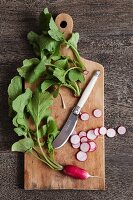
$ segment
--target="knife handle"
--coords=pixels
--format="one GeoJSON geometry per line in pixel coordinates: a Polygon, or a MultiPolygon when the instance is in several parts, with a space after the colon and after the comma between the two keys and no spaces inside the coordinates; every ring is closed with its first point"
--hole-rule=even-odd
{"type": "Polygon", "coordinates": [[[100,72],[98,69],[94,74],[89,83],[82,94],[82,95],[77,105],[79,108],[79,110],[81,110],[88,98],[97,80],[100,74],[100,72]]]}

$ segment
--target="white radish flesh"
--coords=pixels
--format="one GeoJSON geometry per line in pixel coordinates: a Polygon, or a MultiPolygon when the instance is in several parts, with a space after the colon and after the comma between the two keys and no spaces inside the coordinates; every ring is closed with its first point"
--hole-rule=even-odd
{"type": "Polygon", "coordinates": [[[98,137],[94,134],[94,130],[89,130],[87,133],[87,138],[90,140],[94,140],[98,137]]]}
{"type": "Polygon", "coordinates": [[[80,142],[83,143],[88,141],[88,138],[86,137],[82,137],[81,139],[80,137],[80,142]]]}
{"type": "Polygon", "coordinates": [[[124,126],[120,126],[117,130],[118,134],[122,135],[126,133],[126,128],[124,126]]]}
{"type": "Polygon", "coordinates": [[[84,112],[84,114],[83,112],[80,116],[81,120],[86,121],[89,119],[89,114],[84,112]]]}
{"type": "Polygon", "coordinates": [[[105,127],[101,127],[99,130],[100,135],[105,135],[107,133],[107,129],[105,127]]]}
{"type": "Polygon", "coordinates": [[[90,145],[87,143],[85,142],[80,145],[80,150],[84,152],[88,152],[90,148],[90,145]]]}
{"type": "Polygon", "coordinates": [[[86,136],[86,132],[82,131],[80,133],[79,131],[79,136],[80,138],[86,136]]]}
{"type": "Polygon", "coordinates": [[[99,130],[99,128],[97,128],[94,130],[94,134],[97,136],[99,136],[100,135],[99,130]]]}
{"type": "Polygon", "coordinates": [[[85,152],[81,151],[79,151],[76,155],[77,160],[78,160],[82,162],[86,160],[87,160],[87,154],[85,152]]]}
{"type": "Polygon", "coordinates": [[[90,143],[89,141],[90,149],[89,151],[92,152],[96,150],[96,143],[92,141],[90,143]]]}
{"type": "Polygon", "coordinates": [[[70,142],[73,144],[78,144],[80,141],[80,137],[77,135],[72,135],[70,139],[70,142]]]}
{"type": "Polygon", "coordinates": [[[94,117],[98,118],[102,116],[102,111],[99,109],[95,109],[93,112],[94,117]]]}
{"type": "Polygon", "coordinates": [[[76,144],[72,144],[72,147],[76,149],[80,147],[80,142],[76,144]]]}
{"type": "Polygon", "coordinates": [[[74,130],[71,135],[76,135],[78,133],[76,132],[78,131],[74,130]]]}
{"type": "Polygon", "coordinates": [[[109,138],[113,138],[116,134],[116,131],[114,129],[110,128],[111,129],[108,129],[106,134],[109,138]]]}

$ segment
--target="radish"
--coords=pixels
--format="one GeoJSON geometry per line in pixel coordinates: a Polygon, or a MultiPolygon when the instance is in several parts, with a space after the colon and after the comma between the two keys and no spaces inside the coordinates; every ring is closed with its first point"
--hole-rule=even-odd
{"type": "Polygon", "coordinates": [[[79,136],[80,138],[84,136],[86,136],[86,132],[82,131],[80,133],[79,131],[79,136]]]}
{"type": "Polygon", "coordinates": [[[78,179],[82,179],[83,180],[89,178],[94,178],[92,177],[97,178],[102,178],[97,176],[92,176],[85,170],[76,166],[72,165],[67,165],[65,166],[64,166],[63,170],[64,174],[65,174],[74,178],[78,179]]]}
{"type": "Polygon", "coordinates": [[[78,144],[80,141],[80,137],[79,136],[75,134],[76,135],[72,135],[70,139],[70,142],[73,144],[78,144]]]}
{"type": "Polygon", "coordinates": [[[74,130],[71,135],[74,135],[78,133],[76,132],[78,131],[74,130]]]}
{"type": "Polygon", "coordinates": [[[84,70],[83,73],[85,75],[87,75],[89,72],[90,71],[84,70]]]}
{"type": "Polygon", "coordinates": [[[105,135],[107,133],[107,129],[105,127],[101,127],[99,130],[100,135],[105,135]]]}
{"type": "Polygon", "coordinates": [[[126,133],[126,128],[124,126],[120,126],[117,130],[118,134],[122,135],[126,133]]]}
{"type": "Polygon", "coordinates": [[[80,147],[80,142],[76,144],[72,144],[72,147],[76,149],[80,147]]]}
{"type": "Polygon", "coordinates": [[[94,134],[97,136],[99,136],[100,135],[99,130],[99,128],[97,128],[94,130],[94,134]]]}
{"type": "Polygon", "coordinates": [[[81,162],[86,160],[87,158],[87,154],[85,152],[81,151],[79,151],[76,155],[77,160],[81,161],[81,162]]]}
{"type": "Polygon", "coordinates": [[[108,128],[106,135],[107,133],[107,136],[111,138],[115,136],[116,135],[116,131],[114,129],[110,128],[109,130],[108,128]]]}
{"type": "Polygon", "coordinates": [[[102,111],[99,109],[95,109],[93,112],[94,117],[98,118],[102,116],[102,111]]]}
{"type": "Polygon", "coordinates": [[[90,143],[89,141],[90,149],[89,151],[92,152],[96,150],[96,143],[93,141],[91,141],[90,143]]]}
{"type": "Polygon", "coordinates": [[[83,143],[88,141],[88,138],[84,136],[85,137],[80,138],[80,142],[83,143]]]}
{"type": "Polygon", "coordinates": [[[90,140],[94,140],[98,137],[94,134],[94,130],[89,130],[87,133],[87,138],[90,140]]]}
{"type": "Polygon", "coordinates": [[[80,145],[80,150],[84,152],[88,152],[90,148],[90,145],[87,143],[85,142],[80,145]]]}
{"type": "Polygon", "coordinates": [[[89,114],[85,112],[80,115],[81,120],[86,121],[89,119],[89,114]]]}

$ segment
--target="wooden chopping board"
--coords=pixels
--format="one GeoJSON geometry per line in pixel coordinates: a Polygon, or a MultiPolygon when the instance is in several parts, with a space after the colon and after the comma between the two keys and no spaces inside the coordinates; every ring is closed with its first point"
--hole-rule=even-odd
{"type": "MultiPolygon", "coordinates": [[[[58,162],[63,165],[72,164],[80,167],[85,169],[92,175],[102,177],[100,178],[90,178],[86,180],[78,180],[65,175],[58,171],[54,171],[38,160],[29,153],[25,153],[25,157],[24,158],[25,162],[24,167],[24,187],[26,190],[39,189],[64,189],[101,190],[105,190],[105,157],[104,136],[100,136],[96,139],[97,151],[88,153],[88,159],[84,162],[79,162],[75,157],[75,155],[78,150],[72,148],[70,143],[68,142],[60,149],[55,150],[55,157],[58,162]]],[[[85,131],[99,127],[104,126],[104,70],[103,66],[98,63],[88,60],[81,58],[82,61],[86,67],[89,72],[85,77],[86,81],[86,84],[80,86],[84,89],[90,79],[92,75],[95,70],[100,70],[101,74],[90,96],[82,110],[89,113],[90,117],[89,121],[82,121],[79,119],[75,130],[79,132],[80,130],[85,131]],[[98,118],[93,117],[92,111],[97,108],[101,109],[103,113],[102,117],[98,118]]],[[[78,98],[74,97],[72,92],[66,88],[61,88],[61,93],[64,97],[67,108],[63,110],[60,95],[54,100],[54,104],[52,107],[52,114],[54,118],[55,118],[59,128],[61,128],[65,122],[76,102],[78,102],[78,98]]],[[[73,21],[70,15],[62,13],[58,15],[55,21],[57,25],[60,29],[64,33],[66,38],[70,36],[72,32],[73,28],[73,21]],[[62,28],[61,25],[65,25],[66,23],[66,27],[62,28]]],[[[68,55],[73,57],[71,50],[64,47],[62,47],[60,52],[64,55],[68,55]]]]}

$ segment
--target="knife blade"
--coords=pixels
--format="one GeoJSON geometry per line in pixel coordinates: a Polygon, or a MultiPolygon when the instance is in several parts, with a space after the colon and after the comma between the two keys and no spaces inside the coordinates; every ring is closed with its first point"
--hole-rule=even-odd
{"type": "Polygon", "coordinates": [[[97,80],[100,74],[100,72],[101,71],[97,70],[92,77],[89,83],[85,89],[83,93],[78,102],[78,104],[74,107],[67,120],[59,134],[55,139],[52,144],[53,146],[53,148],[57,149],[61,147],[67,142],[75,127],[77,123],[78,119],[78,117],[82,108],[87,100],[97,80]]]}

